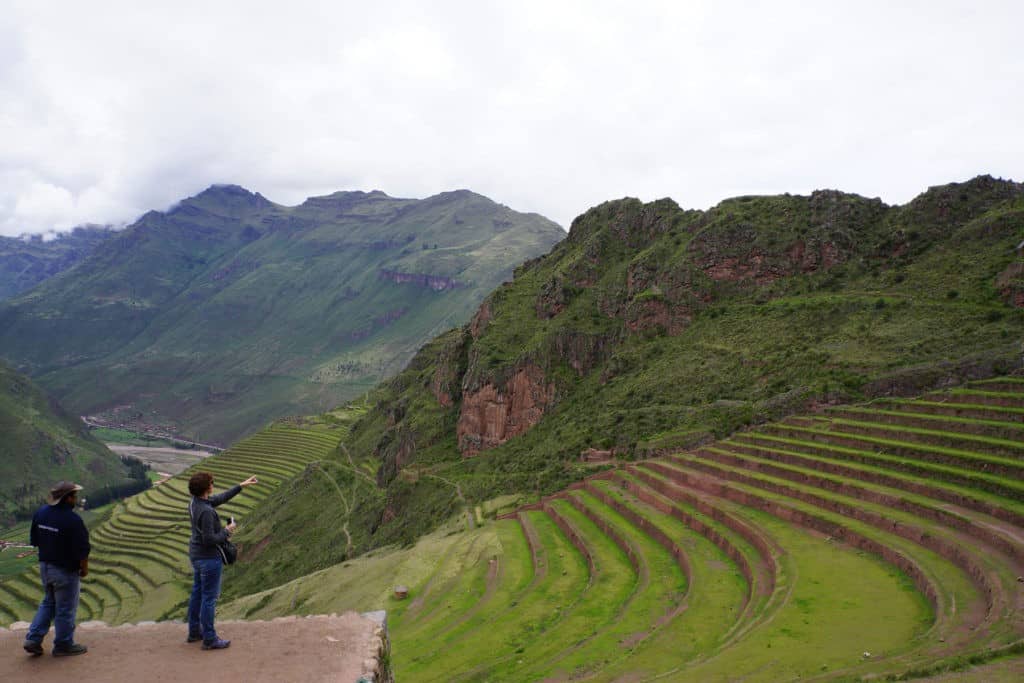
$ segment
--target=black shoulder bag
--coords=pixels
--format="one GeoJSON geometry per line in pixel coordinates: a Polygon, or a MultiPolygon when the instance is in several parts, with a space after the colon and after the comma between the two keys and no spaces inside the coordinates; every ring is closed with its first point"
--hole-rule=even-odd
{"type": "MultiPolygon", "coordinates": [[[[224,564],[230,565],[236,562],[238,553],[237,546],[230,541],[230,538],[217,545],[224,564]]],[[[196,530],[195,518],[193,508],[193,501],[190,501],[189,506],[190,516],[193,530],[196,530]]]]}

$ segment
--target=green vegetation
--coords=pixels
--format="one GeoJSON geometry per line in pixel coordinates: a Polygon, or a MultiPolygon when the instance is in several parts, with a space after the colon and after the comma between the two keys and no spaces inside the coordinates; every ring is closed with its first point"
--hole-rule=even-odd
{"type": "MultiPolygon", "coordinates": [[[[574,221],[570,235],[548,255],[520,266],[514,279],[489,295],[471,324],[445,333],[423,347],[402,373],[368,393],[359,404],[369,407],[346,443],[353,461],[375,469],[380,492],[365,499],[362,528],[349,526],[355,554],[394,543],[410,544],[455,512],[503,494],[545,495],[593,471],[579,456],[589,448],[629,459],[687,447],[821,403],[849,402],[892,393],[906,395],[1018,367],[1024,311],[1014,306],[1001,277],[1020,258],[1013,250],[1024,235],[1024,191],[1016,184],[981,176],[965,184],[933,188],[902,208],[832,191],[802,196],[738,198],[705,212],[683,211],[668,199],[645,204],[629,199],[598,205],[574,221]],[[960,293],[952,301],[944,293],[953,287],[960,293]]],[[[906,469],[954,466],[961,443],[934,446],[945,457],[908,460],[906,469]]],[[[1013,475],[972,471],[970,478],[997,477],[988,490],[1002,494],[1013,475]]],[[[872,454],[886,445],[866,434],[853,449],[872,454]]],[[[336,530],[329,545],[348,546],[348,539],[336,530]]],[[[982,465],[1010,455],[986,453],[982,465]]],[[[292,515],[285,505],[274,514],[292,515]]]]}
{"type": "Polygon", "coordinates": [[[561,228],[536,214],[520,214],[469,191],[450,192],[422,200],[392,198],[380,192],[340,192],[286,208],[235,186],[215,186],[163,213],[151,212],[109,239],[100,251],[28,292],[0,304],[0,354],[36,379],[77,414],[97,414],[105,424],[179,435],[202,443],[227,444],[284,415],[320,412],[359,395],[402,368],[423,343],[449,327],[464,323],[483,297],[510,275],[517,264],[543,253],[565,235],[561,228]]]}
{"type": "Polygon", "coordinates": [[[43,503],[51,486],[58,480],[71,480],[82,484],[85,490],[83,496],[94,505],[101,505],[112,499],[129,495],[149,486],[144,466],[136,460],[120,458],[92,436],[79,420],[67,414],[30,380],[0,362],[0,501],[0,527],[28,517],[43,503]]]}
{"type": "Polygon", "coordinates": [[[30,289],[48,278],[69,269],[86,258],[115,234],[112,229],[99,226],[82,226],[48,239],[42,235],[26,235],[19,237],[0,236],[0,300],[10,298],[30,289]]]}
{"type": "MultiPolygon", "coordinates": [[[[209,457],[171,480],[105,509],[84,512],[93,545],[90,576],[83,584],[82,619],[97,618],[113,623],[148,619],[181,618],[191,580],[187,557],[189,529],[187,479],[198,469],[214,474],[216,489],[223,490],[255,473],[261,482],[218,509],[222,517],[235,516],[243,530],[248,527],[253,510],[262,505],[279,485],[334,453],[346,429],[346,421],[338,413],[317,418],[292,419],[278,422],[218,455],[209,457]]],[[[13,573],[26,565],[11,565],[10,575],[0,581],[0,614],[10,620],[30,618],[38,601],[37,574],[33,557],[27,570],[13,573]]],[[[243,548],[244,556],[252,557],[260,552],[258,548],[243,548]]],[[[226,583],[230,583],[238,565],[228,570],[226,583]]],[[[27,534],[27,524],[8,532],[27,534]]]]}
{"type": "MultiPolygon", "coordinates": [[[[1024,380],[995,376],[1017,370],[1024,317],[1016,307],[1016,245],[1024,233],[1024,187],[986,177],[929,191],[902,208],[839,193],[729,200],[707,212],[684,212],[670,202],[611,201],[577,219],[568,238],[489,296],[470,324],[435,337],[398,375],[359,399],[317,419],[312,431],[332,434],[317,455],[295,459],[291,452],[300,432],[260,432],[262,457],[243,442],[215,461],[220,479],[244,476],[259,463],[278,485],[244,517],[242,562],[227,579],[223,615],[248,618],[385,608],[389,614],[393,669],[400,680],[585,680],[754,681],[906,678],[981,667],[1001,675],[1019,665],[1023,650],[1024,454],[1020,451],[1024,380]],[[411,589],[407,601],[391,595],[399,584],[411,589]]],[[[185,578],[173,579],[182,493],[180,478],[137,497],[96,530],[103,545],[148,571],[135,577],[146,595],[115,614],[178,616],[185,578]]],[[[14,606],[27,585],[20,574],[0,584],[14,606]]],[[[110,609],[98,587],[94,609],[110,609]]]]}

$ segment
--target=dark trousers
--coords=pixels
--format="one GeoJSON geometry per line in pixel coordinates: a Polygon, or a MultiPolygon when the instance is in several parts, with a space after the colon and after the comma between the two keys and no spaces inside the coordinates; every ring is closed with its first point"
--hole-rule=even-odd
{"type": "Polygon", "coordinates": [[[71,645],[73,641],[77,609],[80,591],[80,577],[78,571],[70,570],[48,562],[39,562],[40,574],[44,594],[25,640],[41,643],[47,634],[52,622],[55,630],[54,643],[58,647],[71,645]]]}
{"type": "Polygon", "coordinates": [[[216,604],[220,594],[223,561],[219,558],[214,559],[197,559],[192,561],[194,573],[193,584],[188,610],[188,616],[189,634],[194,635],[201,635],[203,641],[208,643],[217,640],[217,636],[214,625],[216,604]]]}

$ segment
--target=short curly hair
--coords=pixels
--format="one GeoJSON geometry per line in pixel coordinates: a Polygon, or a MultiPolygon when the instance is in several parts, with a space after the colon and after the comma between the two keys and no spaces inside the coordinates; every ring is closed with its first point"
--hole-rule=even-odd
{"type": "Polygon", "coordinates": [[[212,485],[214,480],[213,475],[207,472],[197,472],[190,477],[188,487],[191,494],[196,497],[201,497],[207,492],[212,485]]]}

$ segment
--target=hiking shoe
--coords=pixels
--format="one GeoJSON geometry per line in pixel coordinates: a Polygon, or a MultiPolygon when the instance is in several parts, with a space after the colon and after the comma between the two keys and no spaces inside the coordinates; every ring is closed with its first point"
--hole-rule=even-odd
{"type": "Polygon", "coordinates": [[[185,643],[192,643],[197,642],[202,640],[202,634],[194,634],[190,633],[187,637],[185,643]]]}
{"type": "Polygon", "coordinates": [[[86,653],[88,648],[82,644],[76,643],[71,643],[73,644],[62,646],[54,646],[52,653],[53,657],[68,656],[73,656],[86,653]]]}
{"type": "Polygon", "coordinates": [[[25,640],[23,646],[25,651],[33,656],[37,657],[43,655],[44,653],[41,643],[29,640],[25,640]]]}
{"type": "Polygon", "coordinates": [[[225,649],[229,647],[232,641],[218,638],[216,640],[210,641],[204,641],[202,648],[204,650],[208,650],[225,649]]]}

